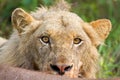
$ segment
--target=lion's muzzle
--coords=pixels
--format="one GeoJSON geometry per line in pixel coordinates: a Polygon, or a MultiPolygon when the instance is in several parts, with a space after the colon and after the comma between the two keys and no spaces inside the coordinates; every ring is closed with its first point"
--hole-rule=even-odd
{"type": "Polygon", "coordinates": [[[66,72],[71,70],[73,66],[74,65],[56,65],[50,64],[51,69],[55,71],[60,75],[64,75],[65,73],[66,72]]]}

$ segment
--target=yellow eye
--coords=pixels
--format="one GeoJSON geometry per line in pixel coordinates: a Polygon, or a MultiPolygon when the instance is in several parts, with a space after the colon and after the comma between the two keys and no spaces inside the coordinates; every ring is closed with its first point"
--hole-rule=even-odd
{"type": "Polygon", "coordinates": [[[73,42],[74,44],[78,44],[81,43],[82,40],[79,38],[75,38],[73,42]]]}
{"type": "Polygon", "coordinates": [[[49,43],[49,37],[47,36],[42,36],[41,39],[44,43],[49,43]]]}

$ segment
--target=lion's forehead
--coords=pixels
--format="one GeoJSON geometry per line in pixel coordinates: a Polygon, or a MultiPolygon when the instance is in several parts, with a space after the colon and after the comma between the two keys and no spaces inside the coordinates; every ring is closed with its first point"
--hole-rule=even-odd
{"type": "Polygon", "coordinates": [[[84,21],[76,14],[71,12],[65,11],[49,11],[45,13],[42,15],[42,16],[44,20],[54,18],[58,18],[62,16],[72,18],[72,20],[75,19],[75,20],[84,21]]]}
{"type": "Polygon", "coordinates": [[[83,21],[79,16],[71,12],[63,11],[56,11],[58,12],[50,11],[52,12],[49,11],[42,15],[43,18],[42,19],[45,24],[47,23],[47,24],[52,23],[56,24],[54,23],[59,23],[59,25],[65,24],[68,25],[73,25],[74,24],[76,26],[80,25],[83,21]]]}
{"type": "Polygon", "coordinates": [[[83,21],[82,20],[80,17],[73,13],[64,11],[60,11],[56,12],[52,11],[53,12],[47,12],[47,13],[43,15],[43,21],[41,25],[40,24],[40,28],[43,32],[45,30],[51,32],[57,33],[62,31],[63,32],[64,31],[68,33],[75,33],[73,34],[80,32],[82,32],[83,31],[82,26],[83,21]]]}
{"type": "Polygon", "coordinates": [[[86,35],[84,31],[81,27],[82,26],[76,26],[72,25],[74,26],[71,25],[67,27],[65,27],[56,23],[51,24],[52,23],[46,24],[41,25],[41,28],[40,26],[36,32],[39,37],[42,33],[42,35],[46,34],[45,35],[47,34],[51,36],[51,37],[55,37],[63,39],[69,39],[67,38],[72,39],[78,37],[82,37],[82,38],[86,36],[86,35]]]}

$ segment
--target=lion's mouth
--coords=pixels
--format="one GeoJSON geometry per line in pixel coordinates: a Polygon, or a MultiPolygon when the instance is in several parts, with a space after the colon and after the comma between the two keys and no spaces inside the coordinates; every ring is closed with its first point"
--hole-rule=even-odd
{"type": "Polygon", "coordinates": [[[79,75],[78,70],[77,71],[73,70],[68,71],[70,70],[66,68],[66,70],[69,70],[65,72],[63,71],[58,71],[58,68],[57,67],[52,65],[53,68],[54,66],[55,71],[50,69],[51,70],[49,70],[44,73],[55,75],[64,76],[72,78],[81,78],[83,76],[79,75]]]}
{"type": "Polygon", "coordinates": [[[82,78],[83,77],[81,73],[80,72],[82,71],[80,71],[82,64],[82,62],[80,62],[80,63],[76,65],[74,64],[69,65],[63,64],[50,64],[52,63],[48,64],[47,65],[47,66],[43,68],[42,66],[43,69],[42,72],[46,72],[45,73],[54,75],[65,76],[72,78],[82,78]]]}

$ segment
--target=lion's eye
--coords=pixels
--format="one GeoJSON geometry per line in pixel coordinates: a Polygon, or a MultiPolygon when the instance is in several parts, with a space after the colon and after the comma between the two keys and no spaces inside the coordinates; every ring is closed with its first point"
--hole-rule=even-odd
{"type": "Polygon", "coordinates": [[[49,37],[47,36],[42,36],[41,39],[44,43],[49,43],[49,37]]]}
{"type": "Polygon", "coordinates": [[[83,41],[79,38],[75,38],[73,42],[75,44],[79,44],[83,41]]]}

